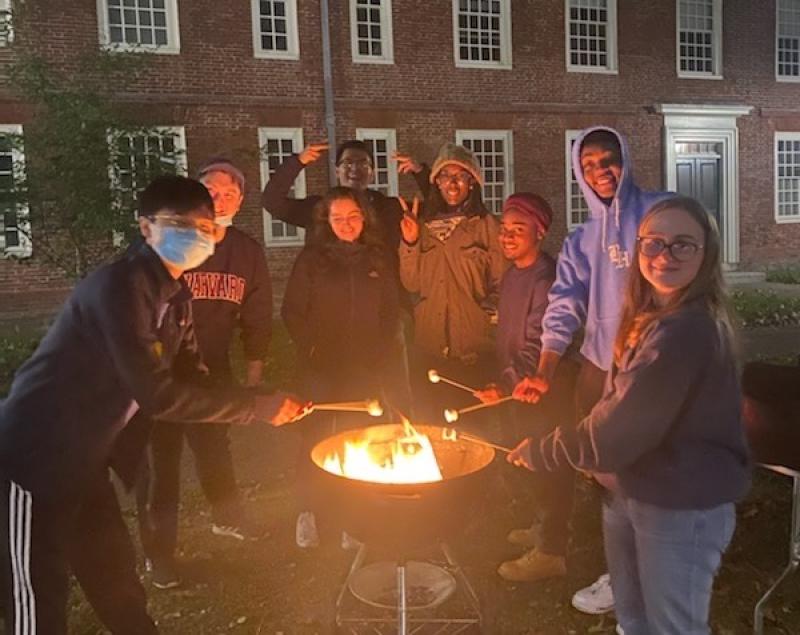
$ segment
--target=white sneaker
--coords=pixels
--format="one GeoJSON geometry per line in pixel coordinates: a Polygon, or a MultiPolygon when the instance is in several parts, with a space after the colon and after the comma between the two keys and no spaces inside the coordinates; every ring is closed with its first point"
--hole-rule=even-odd
{"type": "Polygon", "coordinates": [[[313,512],[307,511],[303,511],[298,515],[296,523],[296,543],[299,548],[314,548],[319,546],[319,537],[313,512]]]}
{"type": "Polygon", "coordinates": [[[602,575],[591,585],[576,592],[572,598],[572,605],[579,611],[589,614],[601,614],[609,612],[614,609],[614,599],[609,574],[602,575]]]}

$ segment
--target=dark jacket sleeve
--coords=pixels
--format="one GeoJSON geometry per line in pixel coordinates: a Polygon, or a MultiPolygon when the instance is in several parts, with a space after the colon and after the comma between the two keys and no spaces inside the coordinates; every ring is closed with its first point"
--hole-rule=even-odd
{"type": "Polygon", "coordinates": [[[248,288],[241,307],[240,316],[241,336],[245,358],[249,361],[263,361],[268,352],[272,331],[272,288],[271,279],[264,251],[259,244],[253,246],[253,266],[248,288]]]}
{"type": "Polygon", "coordinates": [[[526,318],[524,344],[522,348],[513,355],[510,365],[502,371],[501,383],[509,392],[526,376],[533,376],[537,371],[541,350],[542,320],[548,304],[548,293],[553,281],[553,277],[545,277],[538,280],[534,286],[533,295],[526,318]]]}
{"type": "Polygon", "coordinates": [[[312,253],[306,248],[301,251],[295,262],[287,284],[282,307],[281,315],[289,333],[298,350],[299,356],[307,358],[310,354],[313,343],[312,339],[313,333],[310,321],[312,281],[312,253]]]}
{"type": "Polygon", "coordinates": [[[660,444],[680,414],[693,387],[704,372],[712,356],[718,353],[719,335],[712,320],[672,317],[661,323],[651,326],[627,368],[617,372],[613,379],[613,387],[577,427],[561,426],[531,446],[531,461],[536,470],[554,470],[568,463],[576,468],[599,472],[617,472],[628,466],[660,444]]]}
{"type": "Polygon", "coordinates": [[[254,400],[246,392],[233,389],[223,392],[214,392],[200,388],[187,381],[177,379],[171,364],[163,364],[159,355],[158,335],[154,327],[154,318],[160,309],[151,289],[142,276],[110,276],[97,282],[102,287],[90,296],[90,310],[95,320],[98,331],[117,371],[144,415],[171,421],[249,424],[255,419],[254,400]]]}
{"type": "Polygon", "coordinates": [[[426,200],[428,196],[431,186],[430,180],[431,170],[427,164],[421,164],[422,170],[419,172],[413,175],[418,188],[421,194],[422,200],[426,200]]]}
{"type": "Polygon", "coordinates": [[[275,218],[292,225],[304,228],[311,227],[313,208],[322,197],[314,196],[301,199],[289,198],[288,194],[297,177],[304,168],[297,155],[293,155],[281,164],[269,178],[263,190],[261,200],[263,208],[275,218]]]}

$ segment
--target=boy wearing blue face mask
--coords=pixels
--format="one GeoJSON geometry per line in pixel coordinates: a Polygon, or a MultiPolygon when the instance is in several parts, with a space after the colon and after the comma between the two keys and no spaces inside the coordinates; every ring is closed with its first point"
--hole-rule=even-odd
{"type": "Polygon", "coordinates": [[[202,263],[214,251],[213,203],[201,183],[182,177],[161,177],[150,184],[140,196],[140,229],[145,241],[132,247],[122,258],[93,272],[76,286],[55,322],[30,359],[18,370],[6,401],[0,402],[0,594],[5,604],[6,623],[19,633],[66,634],[66,605],[71,569],[106,628],[116,634],[146,634],[158,632],[146,610],[145,595],[135,571],[135,556],[107,473],[113,446],[137,411],[149,418],[173,421],[249,424],[266,420],[277,426],[298,418],[303,412],[299,402],[285,395],[253,396],[236,389],[212,392],[194,385],[189,377],[203,373],[192,325],[189,293],[181,273],[202,263]]]}
{"type": "MultiPolygon", "coordinates": [[[[203,360],[208,368],[211,382],[216,386],[235,385],[229,354],[235,331],[239,329],[246,365],[246,386],[253,387],[261,384],[263,364],[270,343],[272,316],[272,289],[264,250],[258,242],[231,224],[244,199],[245,176],[234,164],[223,158],[211,158],[199,167],[198,178],[207,188],[214,203],[216,229],[214,254],[199,266],[183,273],[183,278],[192,294],[193,322],[203,360]]],[[[151,433],[149,478],[140,483],[138,517],[142,546],[146,556],[152,584],[158,588],[173,588],[181,582],[174,559],[177,540],[181,455],[184,438],[191,449],[200,485],[211,507],[211,530],[214,534],[241,540],[259,538],[263,532],[258,526],[248,522],[237,486],[226,426],[207,424],[182,425],[171,422],[158,422],[151,433]]]]}

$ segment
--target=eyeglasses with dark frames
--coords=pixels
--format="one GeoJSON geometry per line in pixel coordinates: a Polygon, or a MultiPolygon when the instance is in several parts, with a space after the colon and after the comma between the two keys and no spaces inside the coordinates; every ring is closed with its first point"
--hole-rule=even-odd
{"type": "Polygon", "coordinates": [[[679,240],[669,243],[661,239],[652,237],[640,236],[636,238],[639,246],[639,252],[643,255],[649,258],[654,258],[661,254],[665,249],[668,250],[673,259],[679,262],[686,262],[695,256],[704,247],[692,241],[686,240],[679,240]]]}

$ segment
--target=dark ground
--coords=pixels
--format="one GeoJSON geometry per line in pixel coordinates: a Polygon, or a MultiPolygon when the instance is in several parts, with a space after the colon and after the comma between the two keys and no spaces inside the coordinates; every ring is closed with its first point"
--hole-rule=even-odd
{"type": "MultiPolygon", "coordinates": [[[[211,535],[207,507],[188,468],[181,528],[181,561],[187,584],[182,590],[161,591],[148,586],[151,608],[163,633],[242,633],[300,635],[332,632],[333,603],[354,553],[342,551],[334,535],[319,550],[299,550],[294,544],[294,511],[291,480],[297,430],[235,430],[235,452],[251,515],[268,526],[272,536],[259,542],[244,544],[211,535]]],[[[494,495],[475,514],[475,521],[452,540],[453,549],[480,595],[488,621],[484,633],[512,634],[613,633],[614,618],[581,615],[568,605],[573,591],[594,579],[603,567],[599,514],[591,486],[581,478],[570,557],[570,572],[566,579],[530,584],[508,584],[494,574],[497,563],[517,552],[503,538],[524,516],[524,505],[510,506],[506,497],[494,495]]],[[[714,632],[725,635],[750,633],[752,628],[752,609],[758,597],[779,573],[786,562],[791,489],[789,479],[760,472],[750,497],[739,507],[739,524],[716,585],[712,612],[714,632]]],[[[768,613],[768,633],[800,633],[800,577],[787,583],[768,613]]],[[[71,633],[100,633],[91,610],[76,593],[71,609],[71,633]]],[[[501,473],[515,469],[498,461],[494,467],[501,473]]]]}
{"type": "MultiPolygon", "coordinates": [[[[303,635],[332,633],[334,599],[342,584],[354,553],[341,550],[336,536],[330,536],[319,550],[300,550],[294,545],[293,461],[299,434],[297,428],[274,430],[267,428],[233,429],[233,450],[250,514],[269,528],[270,537],[256,543],[241,543],[210,534],[208,509],[194,477],[190,456],[186,459],[180,534],[182,572],[186,581],[184,588],[160,592],[145,581],[152,611],[163,633],[303,635]]],[[[527,510],[536,503],[521,489],[516,505],[511,502],[507,490],[499,486],[501,476],[520,473],[497,458],[493,467],[495,478],[487,479],[484,504],[473,512],[474,520],[452,539],[452,548],[481,597],[486,623],[483,632],[509,635],[614,633],[614,616],[586,616],[572,609],[568,602],[573,591],[593,581],[604,568],[597,499],[586,479],[579,479],[567,578],[531,584],[507,584],[494,573],[499,562],[518,553],[504,538],[509,529],[526,524],[527,510]]],[[[742,635],[752,632],[752,612],[756,601],[782,570],[788,558],[791,479],[758,471],[751,495],[739,507],[739,523],[716,584],[712,609],[713,630],[720,635],[742,635]]],[[[767,612],[767,634],[800,634],[800,575],[785,585],[767,612]]],[[[800,352],[800,339],[796,330],[762,329],[748,332],[748,349],[787,359],[800,352]]],[[[76,588],[70,607],[70,633],[91,635],[104,632],[76,588]]],[[[279,343],[278,358],[286,354],[279,343]]]]}

